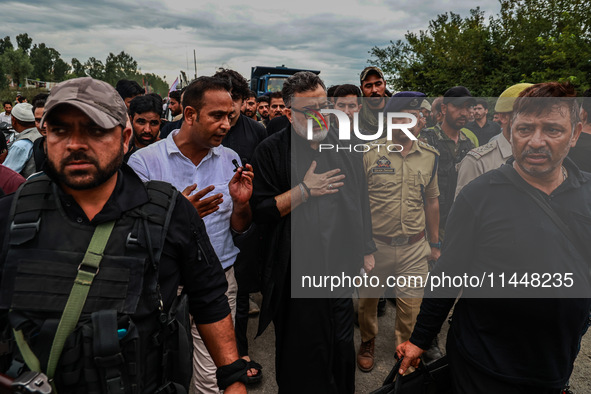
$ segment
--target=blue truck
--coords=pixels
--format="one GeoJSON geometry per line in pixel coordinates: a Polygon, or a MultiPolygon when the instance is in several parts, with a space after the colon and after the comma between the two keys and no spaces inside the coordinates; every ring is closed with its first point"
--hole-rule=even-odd
{"type": "Polygon", "coordinates": [[[256,93],[257,97],[271,92],[281,91],[284,81],[292,75],[300,71],[309,71],[318,75],[321,71],[313,70],[309,70],[292,68],[288,68],[283,65],[281,66],[272,67],[262,66],[256,66],[251,68],[250,88],[256,93]]]}

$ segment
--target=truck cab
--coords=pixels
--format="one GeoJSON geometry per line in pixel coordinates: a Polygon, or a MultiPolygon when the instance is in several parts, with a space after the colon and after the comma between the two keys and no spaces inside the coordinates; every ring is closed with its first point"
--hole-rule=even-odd
{"type": "Polygon", "coordinates": [[[250,88],[256,93],[257,97],[266,94],[282,90],[283,84],[287,78],[300,71],[310,71],[318,75],[321,71],[290,68],[283,66],[274,67],[258,66],[252,67],[251,71],[250,88]]]}

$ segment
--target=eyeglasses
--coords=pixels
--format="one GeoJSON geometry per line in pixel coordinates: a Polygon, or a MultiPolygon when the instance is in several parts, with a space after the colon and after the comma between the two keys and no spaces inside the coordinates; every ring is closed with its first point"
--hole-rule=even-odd
{"type": "MultiPolygon", "coordinates": [[[[138,118],[134,120],[134,122],[141,126],[147,125],[145,124],[149,122],[145,119],[141,118],[138,118]]],[[[153,127],[160,126],[160,120],[150,120],[149,123],[149,125],[153,127]]]]}
{"type": "Polygon", "coordinates": [[[302,114],[307,118],[313,118],[315,115],[315,113],[325,109],[333,109],[334,107],[333,103],[332,103],[328,101],[326,102],[321,104],[316,107],[305,107],[301,109],[296,108],[294,107],[290,107],[291,110],[302,114]]]}

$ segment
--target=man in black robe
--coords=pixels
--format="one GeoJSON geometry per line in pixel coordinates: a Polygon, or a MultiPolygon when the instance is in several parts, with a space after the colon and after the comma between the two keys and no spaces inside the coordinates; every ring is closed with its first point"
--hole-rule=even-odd
{"type": "Polygon", "coordinates": [[[336,130],[328,131],[326,127],[330,122],[312,121],[312,137],[308,138],[306,129],[307,121],[321,119],[320,110],[329,108],[325,86],[318,76],[309,72],[298,72],[284,83],[283,92],[287,114],[291,125],[269,137],[260,144],[255,152],[252,163],[257,172],[251,204],[256,221],[266,227],[265,241],[266,250],[262,281],[263,303],[259,323],[259,335],[273,320],[276,336],[276,376],[280,393],[320,392],[325,393],[354,393],[355,353],[353,338],[353,309],[350,287],[342,286],[331,290],[330,285],[319,288],[304,288],[303,276],[319,277],[346,275],[352,277],[358,274],[364,262],[371,265],[375,248],[371,235],[371,222],[366,185],[361,159],[344,150],[336,151],[336,130]],[[333,149],[320,149],[321,142],[324,147],[332,145],[333,149]]]}

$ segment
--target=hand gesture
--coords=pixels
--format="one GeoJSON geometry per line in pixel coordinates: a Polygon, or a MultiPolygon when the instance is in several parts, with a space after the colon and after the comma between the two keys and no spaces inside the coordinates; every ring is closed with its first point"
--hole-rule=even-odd
{"type": "Polygon", "coordinates": [[[340,181],[345,178],[345,174],[336,175],[341,171],[338,168],[322,173],[317,174],[314,172],[317,166],[317,162],[313,161],[310,167],[306,173],[303,181],[310,190],[311,197],[316,197],[328,194],[338,193],[338,188],[343,187],[344,183],[340,181]]]}
{"type": "Polygon", "coordinates": [[[228,185],[230,195],[235,205],[243,205],[249,202],[252,195],[254,174],[251,164],[247,164],[243,167],[239,167],[230,181],[228,185]]]}
{"type": "Polygon", "coordinates": [[[219,193],[209,197],[203,199],[203,197],[215,189],[213,185],[208,186],[193,195],[189,195],[197,188],[197,184],[192,184],[184,189],[182,193],[192,204],[196,209],[200,217],[202,218],[218,210],[220,205],[223,201],[223,194],[219,193]]]}
{"type": "Polygon", "coordinates": [[[397,346],[396,353],[397,358],[404,357],[400,367],[399,372],[401,375],[405,373],[409,366],[412,366],[416,368],[419,366],[420,358],[424,350],[413,344],[409,340],[397,346]]]}

